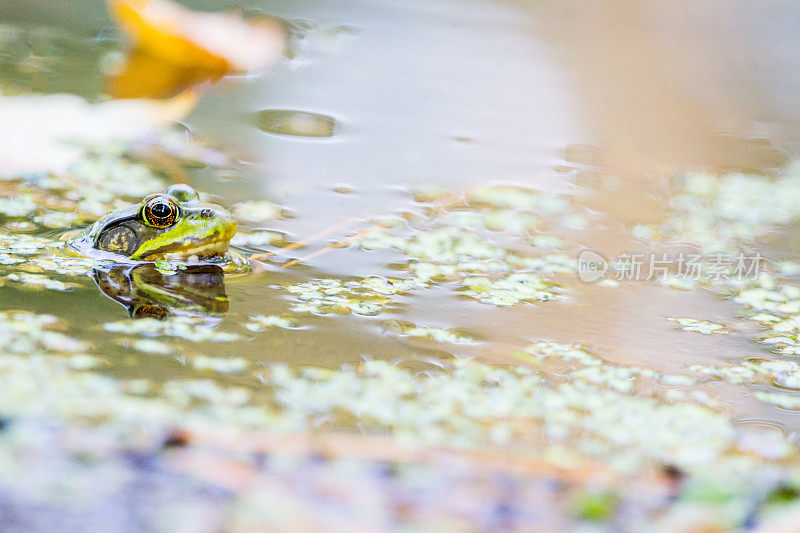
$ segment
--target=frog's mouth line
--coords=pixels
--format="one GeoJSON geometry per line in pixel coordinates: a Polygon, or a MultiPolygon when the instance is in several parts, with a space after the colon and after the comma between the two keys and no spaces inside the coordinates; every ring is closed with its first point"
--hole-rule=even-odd
{"type": "Polygon", "coordinates": [[[194,256],[201,258],[209,258],[221,256],[228,251],[230,237],[226,235],[221,238],[210,238],[199,241],[195,241],[190,245],[180,245],[171,249],[163,250],[155,250],[136,259],[143,260],[150,260],[167,259],[184,260],[194,256]]]}

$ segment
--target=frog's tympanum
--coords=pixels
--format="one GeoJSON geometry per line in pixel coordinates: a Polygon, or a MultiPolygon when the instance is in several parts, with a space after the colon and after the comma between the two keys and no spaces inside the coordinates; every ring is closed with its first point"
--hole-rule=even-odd
{"type": "Polygon", "coordinates": [[[176,272],[163,273],[153,262],[133,265],[116,265],[105,268],[96,268],[93,274],[94,280],[103,293],[127,308],[132,318],[154,318],[161,319],[173,316],[188,316],[201,318],[211,325],[224,317],[228,310],[229,303],[225,293],[224,272],[219,266],[210,264],[190,265],[176,272]]]}
{"type": "Polygon", "coordinates": [[[96,222],[85,237],[95,249],[125,256],[133,260],[148,261],[163,259],[185,260],[193,257],[206,258],[220,257],[227,251],[229,242],[236,231],[236,223],[232,215],[219,206],[201,202],[196,192],[188,185],[173,185],[163,194],[154,194],[147,197],[139,204],[108,213],[96,222]]]}

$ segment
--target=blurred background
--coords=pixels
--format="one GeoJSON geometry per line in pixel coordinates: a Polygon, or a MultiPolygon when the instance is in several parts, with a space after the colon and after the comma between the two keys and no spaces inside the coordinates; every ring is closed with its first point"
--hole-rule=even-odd
{"type": "MultiPolygon", "coordinates": [[[[231,79],[214,87],[186,123],[191,129],[240,150],[242,158],[257,166],[262,185],[286,194],[344,182],[360,189],[382,189],[382,184],[435,181],[443,185],[482,181],[488,176],[532,179],[559,164],[570,145],[602,146],[608,164],[625,179],[636,180],[675,166],[761,170],[778,167],[797,146],[800,13],[788,2],[751,3],[747,2],[594,2],[590,3],[426,0],[392,2],[299,0],[295,1],[187,1],[182,4],[197,10],[241,9],[247,14],[265,13],[286,19],[293,29],[293,60],[281,64],[269,78],[231,79]],[[337,120],[334,137],[307,139],[267,134],[240,124],[264,107],[320,112],[337,120]]],[[[0,11],[5,21],[47,25],[98,40],[118,38],[101,0],[79,3],[1,0],[0,11]]],[[[97,71],[73,72],[48,82],[64,90],[89,93],[98,88],[97,71]]]]}

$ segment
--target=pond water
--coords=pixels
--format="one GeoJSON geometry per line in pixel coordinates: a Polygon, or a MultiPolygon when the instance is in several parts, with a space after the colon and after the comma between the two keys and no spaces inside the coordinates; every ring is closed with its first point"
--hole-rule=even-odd
{"type": "MultiPolygon", "coordinates": [[[[519,452],[477,414],[483,429],[436,426],[441,435],[366,413],[344,402],[309,400],[297,392],[304,382],[281,383],[274,368],[323,367],[339,377],[318,379],[335,396],[365,359],[391,361],[409,375],[424,376],[451,369],[453,357],[512,371],[519,364],[546,373],[557,398],[560,386],[588,382],[587,397],[605,392],[702,406],[738,432],[710,445],[754,452],[759,461],[769,459],[773,441],[793,446],[800,424],[793,368],[761,366],[775,359],[791,361],[797,330],[772,328],[794,317],[798,213],[776,197],[797,198],[791,184],[800,177],[789,167],[799,143],[797,10],[775,6],[754,10],[746,4],[669,2],[649,4],[603,2],[590,5],[472,0],[372,2],[298,0],[290,2],[188,2],[191,9],[241,8],[247,16],[266,14],[281,18],[290,35],[288,56],[266,74],[230,76],[208,87],[176,132],[180,139],[214,148],[224,163],[199,163],[170,154],[137,160],[165,181],[184,180],[228,208],[254,201],[276,202],[283,216],[240,217],[240,235],[276,232],[264,240],[234,241],[234,251],[262,258],[251,273],[225,277],[226,310],[200,312],[225,340],[135,328],[124,305],[100,292],[96,275],[52,275],[74,290],[55,291],[7,281],[0,288],[3,309],[53,315],[64,321],[58,330],[89,345],[88,352],[103,362],[91,371],[125,384],[148,382],[164,395],[183,380],[209,379],[221,387],[249,391],[248,408],[278,404],[280,425],[297,430],[296,417],[309,416],[308,427],[398,436],[448,446],[494,441],[519,452]],[[730,254],[763,254],[770,275],[760,284],[708,283],[685,287],[647,280],[584,284],[574,270],[579,252],[588,248],[609,259],[625,254],[711,254],[718,244],[730,254]],[[747,183],[691,181],[690,172],[757,174],[747,183]],[[723,334],[681,330],[683,317],[725,326],[723,334]],[[529,345],[539,342],[585,347],[557,358],[529,345]],[[517,272],[531,275],[502,289],[489,284],[517,272]],[[743,382],[718,369],[756,373],[743,382]],[[772,309],[782,286],[786,308],[772,309]],[[420,265],[439,269],[426,279],[420,265]],[[774,291],[753,304],[759,289],[774,291]]],[[[103,67],[124,46],[102,4],[0,1],[3,84],[16,92],[73,93],[92,101],[103,100],[103,67]]],[[[522,417],[543,421],[548,442],[577,442],[581,453],[600,461],[630,446],[632,456],[692,469],[694,462],[675,451],[653,453],[640,435],[618,441],[619,447],[583,444],[582,424],[530,413],[522,417]],[[558,423],[571,437],[559,438],[558,423]]],[[[645,407],[605,398],[622,420],[645,407]]],[[[53,239],[77,225],[24,233],[53,239]]],[[[462,415],[473,400],[441,400],[462,415]]],[[[440,391],[418,383],[421,405],[440,391]]],[[[677,429],[667,421],[657,431],[693,431],[708,424],[677,429]]],[[[25,271],[18,263],[3,266],[3,276],[25,271]]],[[[404,406],[407,394],[380,400],[404,406]]],[[[369,389],[352,401],[371,402],[369,389]]],[[[779,459],[797,461],[793,447],[779,459]]]]}

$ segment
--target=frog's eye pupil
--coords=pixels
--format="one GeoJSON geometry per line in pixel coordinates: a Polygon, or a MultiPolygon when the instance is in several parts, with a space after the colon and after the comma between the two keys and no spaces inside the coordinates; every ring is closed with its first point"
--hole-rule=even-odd
{"type": "Polygon", "coordinates": [[[143,214],[144,221],[149,225],[158,228],[166,228],[172,226],[178,218],[179,214],[179,208],[174,201],[164,198],[157,197],[147,202],[144,207],[143,214]]]}
{"type": "Polygon", "coordinates": [[[171,210],[170,206],[165,202],[159,202],[152,207],[152,211],[155,217],[164,217],[168,216],[171,210]]]}

